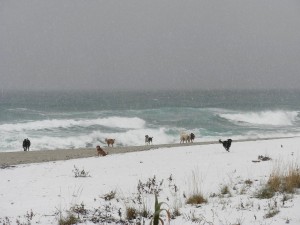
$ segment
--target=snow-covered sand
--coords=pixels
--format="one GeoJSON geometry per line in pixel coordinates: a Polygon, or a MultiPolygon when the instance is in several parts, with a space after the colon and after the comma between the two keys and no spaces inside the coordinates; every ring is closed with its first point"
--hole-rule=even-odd
{"type": "MultiPolygon", "coordinates": [[[[16,219],[28,225],[28,222],[42,224],[57,224],[61,213],[66,217],[66,212],[76,205],[88,210],[86,220],[81,224],[94,224],[90,221],[93,217],[120,220],[126,220],[126,208],[131,207],[138,209],[145,207],[153,214],[154,194],[145,194],[147,187],[141,192],[142,204],[139,204],[137,185],[140,181],[145,184],[149,179],[156,178],[156,188],[161,188],[158,199],[167,203],[171,212],[178,208],[181,215],[171,220],[170,224],[178,225],[189,224],[240,224],[300,224],[300,199],[298,194],[289,197],[287,201],[281,201],[285,196],[279,193],[270,199],[258,199],[253,196],[266,182],[273,168],[286,167],[292,164],[300,165],[300,138],[293,138],[240,142],[233,142],[229,153],[225,151],[221,144],[183,146],[109,155],[105,157],[95,157],[21,165],[0,169],[0,222],[10,221],[11,224],[17,224],[16,219]],[[208,202],[201,205],[187,205],[185,196],[190,196],[196,189],[200,190],[208,202]],[[85,170],[89,176],[85,177],[75,177],[75,166],[80,171],[85,170]],[[105,201],[104,196],[111,192],[116,192],[116,196],[111,201],[105,201]],[[268,156],[273,160],[267,161],[255,162],[259,155],[268,156]],[[270,218],[265,218],[266,214],[274,209],[279,210],[279,213],[270,218]],[[224,185],[228,187],[230,194],[221,195],[221,190],[224,185]],[[252,184],[245,184],[246,180],[253,182],[252,184]],[[31,211],[34,216],[30,216],[31,211]]],[[[149,224],[150,219],[145,219],[145,224],[149,224]]]]}

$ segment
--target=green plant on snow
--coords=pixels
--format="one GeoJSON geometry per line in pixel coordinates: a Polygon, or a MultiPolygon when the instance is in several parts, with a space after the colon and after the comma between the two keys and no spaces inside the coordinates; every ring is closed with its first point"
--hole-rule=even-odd
{"type": "Polygon", "coordinates": [[[159,225],[159,221],[161,224],[162,225],[164,225],[164,222],[160,215],[161,215],[162,212],[165,211],[167,215],[168,221],[169,223],[170,221],[170,214],[169,210],[168,210],[164,208],[162,208],[162,205],[165,204],[168,206],[168,204],[164,202],[160,202],[159,204],[158,200],[157,195],[155,195],[155,207],[154,205],[155,210],[153,216],[153,217],[150,222],[150,225],[159,225]]]}

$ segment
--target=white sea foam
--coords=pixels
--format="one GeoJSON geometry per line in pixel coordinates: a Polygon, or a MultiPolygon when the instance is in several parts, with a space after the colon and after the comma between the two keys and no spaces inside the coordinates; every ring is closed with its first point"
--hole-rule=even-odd
{"type": "Polygon", "coordinates": [[[234,122],[240,122],[252,124],[263,125],[284,126],[291,126],[297,120],[298,114],[300,112],[292,111],[283,111],[277,110],[279,111],[273,111],[251,112],[247,112],[241,113],[243,112],[233,113],[219,114],[219,116],[234,122]]]}
{"type": "MultiPolygon", "coordinates": [[[[179,143],[179,137],[180,131],[193,132],[196,136],[196,142],[211,141],[228,138],[237,139],[269,137],[273,137],[294,136],[299,133],[298,127],[289,125],[298,125],[299,116],[298,112],[290,111],[272,111],[250,112],[241,112],[218,109],[214,109],[213,113],[218,115],[237,124],[268,125],[269,131],[261,130],[262,125],[259,130],[252,131],[241,134],[228,130],[217,132],[212,132],[204,127],[198,127],[191,129],[177,126],[157,124],[153,124],[138,117],[120,117],[116,116],[91,119],[58,119],[34,121],[12,124],[4,124],[0,125],[0,151],[18,151],[22,150],[22,140],[28,136],[32,143],[31,150],[77,148],[94,147],[99,144],[105,145],[105,138],[112,138],[116,139],[116,146],[133,146],[144,145],[145,135],[153,136],[153,144],[160,144],[179,143]],[[278,130],[276,126],[289,126],[284,130],[278,130]],[[116,129],[108,129],[110,128],[118,128],[116,129]],[[97,125],[102,127],[95,127],[97,125]]],[[[176,120],[174,120],[174,125],[176,125],[176,120]]]]}
{"type": "MultiPolygon", "coordinates": [[[[179,136],[173,136],[168,133],[169,128],[161,127],[156,129],[152,128],[130,129],[124,132],[118,133],[113,132],[93,131],[87,134],[71,135],[56,136],[42,135],[29,137],[32,143],[31,150],[43,150],[64,149],[81,148],[90,147],[94,147],[98,145],[106,146],[105,138],[115,138],[115,146],[137,146],[145,144],[145,135],[147,134],[153,138],[153,144],[161,144],[174,143],[179,142],[179,136]]],[[[26,135],[24,132],[23,135],[19,136],[13,140],[9,140],[11,136],[8,132],[6,136],[0,144],[0,149],[4,149],[6,151],[18,151],[22,150],[22,141],[26,135]]]]}
{"type": "MultiPolygon", "coordinates": [[[[45,150],[87,148],[85,147],[93,148],[98,145],[106,147],[105,138],[115,138],[115,146],[139,146],[145,144],[145,135],[147,134],[153,138],[153,144],[162,144],[179,143],[179,136],[180,130],[178,130],[178,134],[174,134],[175,128],[171,128],[173,134],[170,134],[170,128],[162,127],[157,128],[152,128],[130,129],[123,132],[114,132],[92,131],[86,134],[70,135],[67,134],[59,136],[51,136],[43,134],[38,136],[29,136],[32,144],[31,150],[45,150]]],[[[250,132],[242,136],[229,134],[227,135],[222,134],[215,136],[202,136],[199,130],[192,130],[188,131],[196,134],[195,142],[216,141],[220,139],[225,139],[230,138],[234,140],[245,139],[249,139],[273,137],[289,137],[296,135],[292,133],[271,133],[265,134],[254,132],[250,132]]],[[[6,132],[6,135],[2,137],[2,142],[0,142],[0,148],[3,151],[22,151],[22,140],[29,135],[21,132],[16,136],[6,132]]]]}
{"type": "Polygon", "coordinates": [[[136,129],[141,128],[145,126],[145,121],[141,119],[136,117],[132,118],[124,117],[106,117],[108,118],[88,119],[81,119],[77,120],[73,119],[54,119],[48,120],[34,121],[12,124],[4,124],[0,125],[0,130],[5,131],[11,132],[15,131],[34,130],[52,129],[59,128],[68,128],[76,126],[85,127],[96,125],[100,125],[113,128],[127,128],[136,129]]]}

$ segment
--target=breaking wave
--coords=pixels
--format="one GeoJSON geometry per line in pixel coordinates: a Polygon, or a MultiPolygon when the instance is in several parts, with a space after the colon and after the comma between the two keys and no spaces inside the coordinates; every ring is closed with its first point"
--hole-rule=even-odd
{"type": "Polygon", "coordinates": [[[294,122],[298,120],[298,116],[299,112],[295,111],[263,111],[261,112],[257,112],[233,113],[219,114],[219,116],[228,120],[239,123],[244,123],[260,125],[284,126],[289,126],[293,125],[294,122]]]}
{"type": "Polygon", "coordinates": [[[36,130],[40,130],[60,128],[68,128],[76,126],[83,127],[87,127],[91,126],[98,125],[114,128],[126,128],[137,129],[141,128],[145,126],[145,121],[141,119],[136,117],[132,118],[124,117],[107,117],[109,118],[87,119],[81,119],[77,120],[73,119],[54,119],[48,120],[34,121],[12,124],[4,124],[0,125],[0,129],[3,131],[11,131],[36,130]]]}

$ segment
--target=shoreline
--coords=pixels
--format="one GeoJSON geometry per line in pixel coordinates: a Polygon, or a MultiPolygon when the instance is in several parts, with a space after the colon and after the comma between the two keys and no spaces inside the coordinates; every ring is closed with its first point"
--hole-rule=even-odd
{"type": "MultiPolygon", "coordinates": [[[[78,149],[64,149],[48,150],[30,151],[26,152],[22,151],[16,152],[0,152],[0,169],[3,169],[17,165],[23,164],[38,163],[65,160],[83,158],[93,157],[97,157],[96,148],[82,148],[78,149]]],[[[185,146],[208,145],[213,144],[218,144],[218,141],[205,141],[207,142],[202,142],[186,143],[182,144],[178,143],[170,144],[148,145],[137,146],[115,147],[103,147],[104,150],[108,152],[109,155],[113,154],[117,154],[133,152],[144,151],[153,149],[166,148],[180,147],[185,146]]],[[[292,137],[286,137],[266,138],[244,139],[237,140],[233,140],[233,142],[242,142],[259,141],[268,140],[283,139],[296,138],[297,136],[292,137]]]]}

